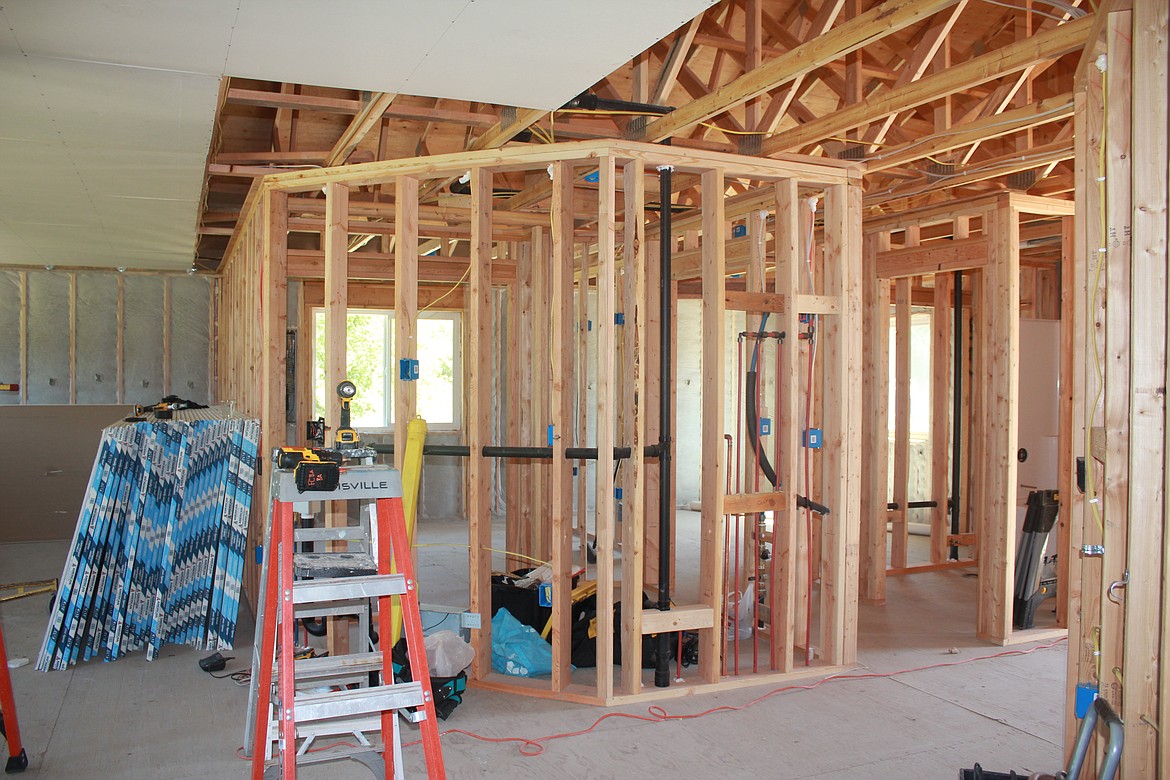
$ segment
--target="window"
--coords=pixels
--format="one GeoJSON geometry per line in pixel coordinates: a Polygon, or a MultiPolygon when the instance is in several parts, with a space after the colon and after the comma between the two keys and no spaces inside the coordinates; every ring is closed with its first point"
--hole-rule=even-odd
{"type": "MultiPolygon", "coordinates": [[[[347,377],[358,386],[358,394],[351,403],[352,424],[356,428],[370,430],[388,430],[394,427],[393,391],[399,370],[394,355],[394,315],[393,311],[352,309],[347,312],[347,377]]],[[[424,312],[418,317],[417,328],[419,370],[417,410],[431,429],[453,429],[461,425],[461,339],[460,314],[453,312],[424,312]]],[[[314,374],[314,416],[324,416],[325,404],[334,402],[333,388],[326,387],[324,358],[325,346],[324,309],[313,309],[314,374]]]]}
{"type": "MultiPolygon", "coordinates": [[[[931,309],[915,308],[911,312],[910,325],[910,408],[909,431],[912,440],[927,440],[931,431],[932,395],[932,356],[933,322],[931,309]]],[[[896,392],[896,348],[897,338],[895,318],[891,315],[889,329],[889,369],[890,385],[889,390],[888,423],[891,441],[894,435],[896,416],[895,406],[896,392]]]]}

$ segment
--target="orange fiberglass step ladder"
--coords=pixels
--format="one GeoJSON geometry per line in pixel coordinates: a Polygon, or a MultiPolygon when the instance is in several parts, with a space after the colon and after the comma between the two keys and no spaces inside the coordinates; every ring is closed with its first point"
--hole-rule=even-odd
{"type": "Polygon", "coordinates": [[[403,506],[401,473],[385,465],[343,467],[337,487],[328,491],[298,492],[292,470],[273,470],[273,498],[262,577],[263,603],[259,605],[253,676],[254,692],[249,713],[253,780],[276,776],[293,780],[297,765],[353,758],[386,779],[403,777],[399,715],[419,724],[428,778],[445,778],[439,731],[432,695],[414,573],[403,506]],[[369,534],[377,573],[296,580],[294,561],[294,504],[351,499],[373,502],[375,519],[369,534]],[[330,604],[377,601],[378,651],[295,660],[294,627],[299,614],[324,614],[330,604]],[[394,683],[391,655],[398,605],[391,605],[396,595],[399,599],[413,682],[394,683]],[[309,748],[317,737],[352,738],[357,745],[319,750],[309,748]],[[354,688],[345,681],[368,672],[381,672],[380,684],[354,688]],[[381,743],[367,739],[380,733],[381,743]]]}

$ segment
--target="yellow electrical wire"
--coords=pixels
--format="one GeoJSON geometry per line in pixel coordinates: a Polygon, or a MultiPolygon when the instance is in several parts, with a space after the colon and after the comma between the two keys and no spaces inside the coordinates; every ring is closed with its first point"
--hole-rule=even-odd
{"type": "Polygon", "coordinates": [[[462,276],[455,284],[442,295],[435,299],[419,310],[420,314],[438,303],[453,293],[467,278],[471,269],[470,261],[469,264],[462,276]]]}

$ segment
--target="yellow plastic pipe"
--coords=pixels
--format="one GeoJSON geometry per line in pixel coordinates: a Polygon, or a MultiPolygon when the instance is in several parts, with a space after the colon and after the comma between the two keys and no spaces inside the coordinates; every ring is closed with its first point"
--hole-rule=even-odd
{"type": "MultiPolygon", "coordinates": [[[[416,416],[407,423],[407,436],[405,452],[403,456],[401,475],[403,491],[403,505],[408,543],[412,549],[407,554],[413,553],[414,533],[423,459],[423,449],[428,429],[426,421],[420,416],[416,416]]],[[[395,596],[392,600],[392,617],[391,648],[396,645],[402,633],[402,618],[399,597],[395,596]]]]}

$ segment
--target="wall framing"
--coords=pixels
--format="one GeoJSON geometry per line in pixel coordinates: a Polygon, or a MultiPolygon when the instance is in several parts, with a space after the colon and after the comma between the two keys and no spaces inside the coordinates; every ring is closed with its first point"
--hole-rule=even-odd
{"type": "MultiPolygon", "coordinates": [[[[253,188],[226,260],[221,307],[221,396],[264,419],[264,452],[284,442],[284,294],[289,280],[311,280],[321,266],[310,250],[288,250],[287,230],[303,228],[321,206],[308,192],[386,186],[396,191],[393,211],[382,207],[377,229],[396,238],[395,256],[350,250],[346,282],[393,278],[397,323],[412,320],[424,281],[458,281],[466,271],[466,441],[472,454],[468,463],[471,609],[484,615],[483,628],[472,633],[478,652],[473,676],[485,687],[606,705],[772,682],[837,670],[856,661],[858,510],[860,498],[861,342],[860,168],[846,163],[761,159],[627,142],[591,141],[380,162],[267,176],[253,188]],[[551,332],[552,376],[548,420],[529,420],[528,429],[540,440],[549,424],[554,432],[547,537],[529,540],[535,550],[549,544],[554,571],[554,675],[547,682],[509,678],[490,672],[491,462],[479,452],[488,444],[544,445],[543,441],[491,442],[492,286],[517,283],[515,253],[546,258],[544,303],[532,307],[530,326],[551,332]],[[821,315],[826,383],[822,424],[828,453],[815,492],[833,511],[822,523],[817,660],[800,669],[793,662],[796,599],[813,597],[798,590],[791,558],[797,551],[797,511],[790,495],[725,494],[723,479],[723,408],[717,397],[728,369],[720,341],[724,312],[734,310],[776,313],[792,322],[803,311],[821,315]],[[613,565],[619,538],[626,581],[643,584],[647,548],[646,475],[657,467],[642,451],[654,418],[645,404],[658,346],[647,337],[656,320],[651,307],[649,245],[668,240],[675,246],[692,231],[698,243],[694,261],[679,252],[674,278],[701,280],[704,370],[712,394],[703,398],[703,449],[713,454],[703,472],[699,602],[663,612],[641,610],[641,587],[619,588],[613,565]],[[582,434],[567,391],[584,369],[572,331],[574,286],[579,300],[588,287],[597,295],[598,349],[596,434],[586,445],[597,447],[595,533],[598,549],[598,668],[594,684],[574,682],[568,670],[567,625],[572,536],[587,530],[574,526],[572,461],[566,460],[567,437],[582,434]],[[780,666],[762,674],[723,675],[719,663],[725,597],[722,577],[725,512],[746,514],[773,508],[783,528],[784,581],[773,592],[780,666]],[[611,650],[614,631],[630,643],[647,633],[697,629],[701,646],[698,676],[667,689],[643,688],[645,674],[632,664],[618,675],[611,650]],[[732,252],[728,223],[755,209],[752,195],[727,197],[731,183],[763,185],[781,255],[773,264],[774,292],[735,292],[726,285],[726,275],[743,270],[747,259],[732,252]],[[793,227],[798,199],[807,193],[824,198],[824,241],[816,247],[823,290],[802,294],[792,283],[795,263],[793,227]],[[646,179],[659,166],[672,166],[678,179],[700,182],[700,203],[677,220],[670,237],[661,236],[646,204],[646,179]],[[493,203],[493,175],[521,170],[543,175],[551,166],[551,199],[543,211],[513,211],[493,203]],[[417,196],[428,184],[470,173],[470,206],[437,230],[426,224],[417,196]],[[437,235],[469,241],[469,256],[429,259],[410,252],[410,245],[437,235]],[[614,446],[630,446],[633,454],[620,479],[626,509],[620,535],[614,524],[614,446]],[[598,171],[596,188],[581,185],[583,174],[598,171]],[[620,597],[623,620],[614,625],[614,603],[620,597]]],[[[338,215],[320,228],[326,237],[337,235],[338,215]]],[[[323,262],[328,307],[331,263],[323,262]]],[[[783,447],[794,462],[795,440],[783,447]]]]}

